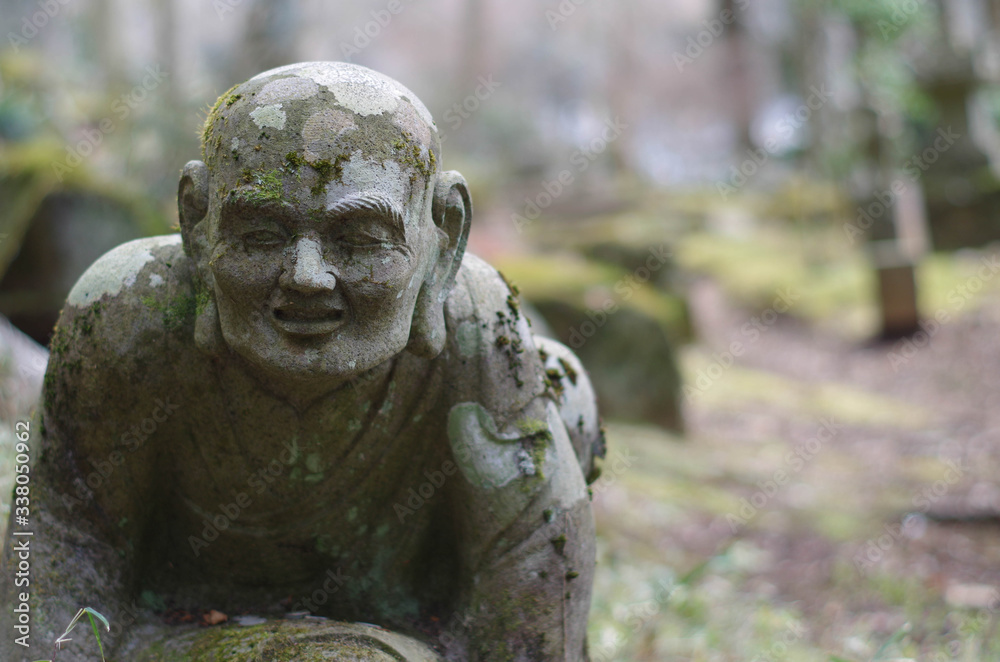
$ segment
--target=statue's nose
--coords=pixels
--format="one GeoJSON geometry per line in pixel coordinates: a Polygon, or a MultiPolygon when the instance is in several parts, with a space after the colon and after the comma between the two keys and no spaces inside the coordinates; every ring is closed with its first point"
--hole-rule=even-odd
{"type": "Polygon", "coordinates": [[[279,281],[281,287],[306,293],[313,293],[325,290],[333,290],[336,286],[337,281],[335,268],[324,257],[321,243],[315,237],[303,236],[295,240],[291,247],[279,281]]]}

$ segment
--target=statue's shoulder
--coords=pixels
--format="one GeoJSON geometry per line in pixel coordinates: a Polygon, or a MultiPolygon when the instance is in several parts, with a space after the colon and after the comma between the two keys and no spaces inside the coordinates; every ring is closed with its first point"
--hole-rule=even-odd
{"type": "Polygon", "coordinates": [[[519,411],[545,390],[543,368],[527,319],[522,313],[517,293],[496,269],[478,257],[467,253],[458,272],[455,285],[446,303],[446,323],[448,336],[445,347],[445,358],[448,362],[449,386],[459,400],[475,400],[497,415],[504,416],[519,411]]]}
{"type": "Polygon", "coordinates": [[[466,256],[446,308],[448,333],[446,348],[454,394],[450,419],[461,413],[474,412],[479,419],[487,415],[495,420],[486,425],[540,428],[540,421],[547,421],[552,409],[561,422],[553,426],[565,431],[584,476],[593,475],[595,457],[603,457],[605,453],[595,394],[586,371],[572,351],[555,340],[534,336],[520,306],[516,289],[494,268],[476,256],[466,256]]]}
{"type": "Polygon", "coordinates": [[[91,265],[73,287],[62,310],[50,344],[50,354],[43,390],[44,421],[48,436],[74,446],[79,458],[96,453],[101,458],[121,444],[123,426],[135,418],[163,411],[162,405],[184,397],[178,386],[178,373],[195,364],[191,359],[198,353],[192,339],[195,302],[191,261],[186,258],[178,235],[139,239],[114,248],[91,265]]]}
{"type": "Polygon", "coordinates": [[[193,283],[193,263],[184,253],[180,235],[175,234],[138,239],[118,246],[95,261],[79,279],[69,293],[52,340],[53,358],[68,351],[114,362],[148,359],[166,354],[169,336],[185,334],[191,338],[198,298],[193,283]]]}
{"type": "Polygon", "coordinates": [[[534,338],[515,290],[497,270],[474,256],[466,256],[447,306],[446,322],[448,331],[444,357],[448,362],[447,385],[452,390],[446,422],[451,454],[465,480],[455,488],[462,491],[462,508],[476,553],[504,555],[510,547],[530,538],[556,509],[570,509],[587,502],[585,475],[592,469],[593,438],[597,428],[596,409],[584,371],[570,352],[553,341],[534,338]],[[500,531],[507,542],[490,551],[500,531]],[[572,416],[572,429],[566,418],[572,416]]]}

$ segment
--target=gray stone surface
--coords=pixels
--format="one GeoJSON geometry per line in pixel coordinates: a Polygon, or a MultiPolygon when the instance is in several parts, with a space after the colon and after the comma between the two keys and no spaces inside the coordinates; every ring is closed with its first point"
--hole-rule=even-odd
{"type": "MultiPolygon", "coordinates": [[[[466,182],[457,172],[442,172],[436,126],[418,98],[394,81],[360,66],[339,63],[306,63],[265,72],[225,93],[210,113],[203,133],[204,160],[186,164],[178,186],[181,234],[130,241],[100,258],[73,287],[56,329],[32,446],[31,525],[11,524],[11,530],[33,530],[30,587],[14,586],[17,553],[8,539],[0,572],[0,632],[13,632],[12,607],[30,592],[31,649],[0,637],[0,660],[34,660],[49,656],[51,643],[80,606],[92,606],[115,624],[107,640],[113,658],[155,660],[428,659],[425,646],[447,660],[583,660],[594,563],[594,527],[585,479],[603,448],[592,391],[580,364],[567,348],[532,336],[515,295],[494,268],[464,252],[472,209],[466,182]],[[196,631],[165,624],[151,609],[265,616],[267,623],[196,631]],[[397,643],[344,634],[349,624],[308,625],[289,618],[302,612],[388,628],[397,643]],[[348,643],[362,647],[353,658],[344,652],[348,643]]],[[[83,635],[58,657],[61,662],[95,659],[83,635]]]]}

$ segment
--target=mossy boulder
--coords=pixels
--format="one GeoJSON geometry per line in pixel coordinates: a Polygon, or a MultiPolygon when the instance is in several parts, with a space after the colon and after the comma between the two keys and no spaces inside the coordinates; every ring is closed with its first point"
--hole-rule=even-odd
{"type": "Polygon", "coordinates": [[[686,301],[649,284],[657,275],[656,263],[650,269],[645,261],[652,253],[641,258],[621,251],[616,254],[623,264],[639,263],[629,272],[621,266],[571,255],[555,254],[500,261],[501,270],[520,290],[522,295],[542,317],[546,331],[574,350],[590,374],[604,415],[615,418],[649,421],[676,431],[683,430],[680,401],[682,387],[673,344],[690,335],[686,301]]]}

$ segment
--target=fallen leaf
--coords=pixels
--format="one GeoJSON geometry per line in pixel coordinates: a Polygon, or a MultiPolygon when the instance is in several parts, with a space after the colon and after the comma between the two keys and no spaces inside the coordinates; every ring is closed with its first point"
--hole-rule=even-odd
{"type": "Polygon", "coordinates": [[[202,624],[211,626],[228,621],[228,616],[225,614],[216,610],[211,610],[201,616],[202,624]]]}

